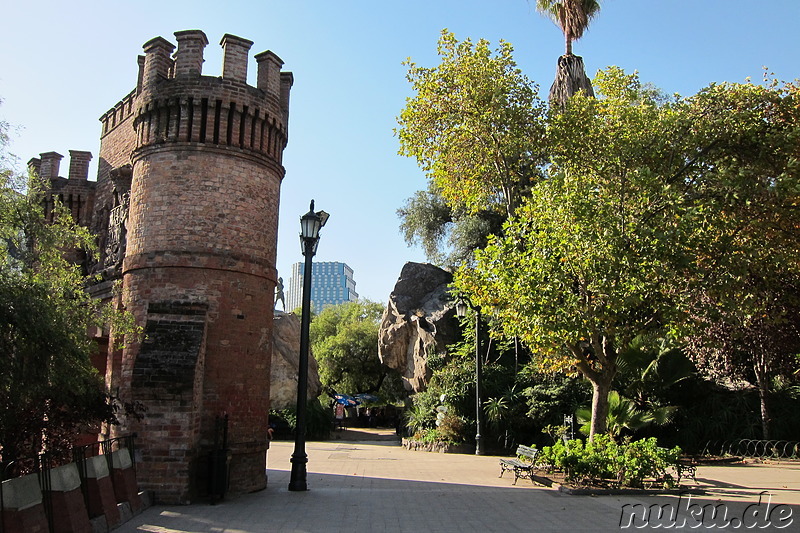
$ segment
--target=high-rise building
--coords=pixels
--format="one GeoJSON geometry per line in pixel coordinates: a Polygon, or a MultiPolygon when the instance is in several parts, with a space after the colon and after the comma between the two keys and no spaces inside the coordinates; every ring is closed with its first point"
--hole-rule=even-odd
{"type": "MultiPolygon", "coordinates": [[[[312,268],[311,297],[311,308],[313,312],[320,312],[325,306],[334,305],[357,300],[359,295],[355,292],[355,282],[353,278],[353,271],[347,264],[339,262],[314,262],[312,268]]],[[[302,294],[305,265],[302,261],[292,265],[292,269],[286,292],[286,311],[292,311],[302,306],[302,294]]]]}

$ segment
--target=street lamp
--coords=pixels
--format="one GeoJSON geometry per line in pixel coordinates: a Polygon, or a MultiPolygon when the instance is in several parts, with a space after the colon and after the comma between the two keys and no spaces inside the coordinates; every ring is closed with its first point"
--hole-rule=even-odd
{"type": "Polygon", "coordinates": [[[310,211],[301,217],[301,232],[300,237],[302,250],[305,260],[303,279],[300,350],[298,373],[298,383],[296,417],[296,429],[295,448],[291,458],[292,467],[289,487],[289,491],[307,491],[307,474],[306,465],[308,461],[305,449],[306,415],[308,373],[309,338],[312,267],[312,259],[316,252],[319,240],[319,230],[325,225],[330,215],[323,211],[314,212],[314,200],[310,204],[310,211]]]}
{"type": "Polygon", "coordinates": [[[482,370],[482,360],[480,346],[480,307],[472,305],[462,298],[456,304],[456,313],[459,318],[464,318],[467,312],[467,308],[470,307],[475,311],[475,350],[476,372],[475,376],[476,392],[476,434],[475,438],[476,444],[476,455],[483,455],[484,451],[482,439],[483,421],[483,412],[481,398],[482,370]]]}

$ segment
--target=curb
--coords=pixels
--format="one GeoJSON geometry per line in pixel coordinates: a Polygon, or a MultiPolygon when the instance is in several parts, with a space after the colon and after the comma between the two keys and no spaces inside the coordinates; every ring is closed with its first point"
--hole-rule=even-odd
{"type": "Polygon", "coordinates": [[[682,487],[670,489],[648,489],[630,488],[608,489],[579,488],[573,487],[556,482],[546,477],[535,475],[532,475],[532,481],[565,494],[579,496],[631,495],[679,495],[684,494],[703,495],[707,492],[700,488],[690,488],[682,487]]]}

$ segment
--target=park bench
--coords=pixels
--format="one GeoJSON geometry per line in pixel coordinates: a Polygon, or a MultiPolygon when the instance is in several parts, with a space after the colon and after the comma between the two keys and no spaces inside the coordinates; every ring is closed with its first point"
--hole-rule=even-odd
{"type": "Polygon", "coordinates": [[[501,473],[499,477],[503,477],[503,474],[507,471],[513,471],[515,476],[514,485],[520,477],[532,480],[533,471],[537,469],[536,464],[536,457],[540,450],[523,445],[519,445],[516,451],[517,458],[506,458],[500,459],[501,473]]]}
{"type": "Polygon", "coordinates": [[[697,484],[696,475],[697,464],[691,459],[681,459],[675,467],[677,477],[677,481],[679,484],[682,478],[691,478],[697,484]]]}

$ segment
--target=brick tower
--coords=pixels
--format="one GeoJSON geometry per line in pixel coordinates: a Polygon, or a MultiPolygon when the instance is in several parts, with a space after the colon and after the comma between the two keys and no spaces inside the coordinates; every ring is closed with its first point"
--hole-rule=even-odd
{"type": "Polygon", "coordinates": [[[202,76],[203,52],[208,40],[201,30],[175,32],[177,47],[159,36],[145,43],[137,88],[103,116],[94,229],[101,237],[101,256],[97,269],[107,281],[95,287],[97,297],[111,297],[110,283],[122,277],[122,304],[145,330],[143,340],[109,352],[106,377],[109,385],[125,399],[140,401],[148,408],[142,421],[127,420],[116,433],[138,433],[137,446],[141,451],[136,470],[141,488],[151,489],[162,503],[187,503],[208,493],[209,458],[222,446],[223,435],[216,422],[227,418],[229,492],[238,493],[264,489],[274,288],[277,282],[276,253],[280,185],[283,177],[282,152],[286,145],[289,94],[293,79],[291,73],[281,72],[282,60],[269,51],[254,56],[258,66],[256,87],[247,85],[248,52],[253,42],[229,34],[222,37],[223,71],[220,77],[202,76]]]}

